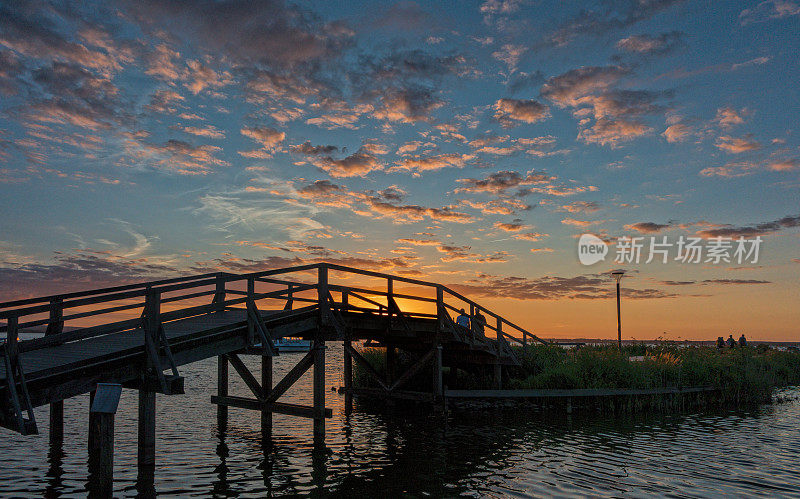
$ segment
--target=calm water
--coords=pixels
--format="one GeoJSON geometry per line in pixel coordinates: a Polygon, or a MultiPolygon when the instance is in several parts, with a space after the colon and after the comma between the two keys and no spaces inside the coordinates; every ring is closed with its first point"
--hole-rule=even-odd
{"type": "MultiPolygon", "coordinates": [[[[551,495],[705,496],[726,494],[800,497],[800,402],[796,401],[739,412],[710,413],[620,418],[592,415],[530,414],[523,411],[484,413],[478,416],[452,415],[445,423],[425,416],[403,418],[357,411],[348,419],[343,415],[343,396],[327,391],[327,406],[333,408],[325,448],[314,448],[310,420],[276,415],[271,445],[261,443],[258,413],[230,408],[229,429],[222,442],[216,427],[216,407],[209,403],[216,384],[216,362],[210,359],[181,369],[186,379],[186,395],[158,398],[156,490],[159,494],[257,497],[267,493],[286,494],[385,496],[405,493],[411,495],[534,496],[551,495]]],[[[85,496],[88,395],[68,401],[63,456],[48,452],[46,407],[36,412],[42,436],[24,437],[0,429],[0,496],[85,496]]],[[[115,466],[116,496],[136,496],[136,392],[125,390],[117,416],[115,466]]],[[[329,348],[328,388],[341,385],[339,345],[329,348]]],[[[310,403],[310,371],[289,395],[296,402],[310,403]]],[[[296,354],[275,358],[276,378],[286,372],[299,358],[296,354]]],[[[231,394],[247,395],[247,388],[232,377],[231,394]]]]}

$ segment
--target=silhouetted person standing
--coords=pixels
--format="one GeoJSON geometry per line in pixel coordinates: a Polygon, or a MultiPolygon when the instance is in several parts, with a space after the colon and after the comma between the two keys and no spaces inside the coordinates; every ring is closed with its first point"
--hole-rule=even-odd
{"type": "Polygon", "coordinates": [[[484,327],[486,323],[486,319],[481,313],[479,309],[474,316],[473,324],[476,332],[481,335],[484,335],[484,327]]]}
{"type": "Polygon", "coordinates": [[[726,341],[728,347],[731,348],[735,348],[736,344],[736,341],[731,334],[727,340],[726,341]]]}
{"type": "Polygon", "coordinates": [[[457,324],[466,328],[469,329],[470,325],[470,319],[468,315],[466,313],[464,309],[460,309],[460,315],[457,317],[456,322],[457,324]]]}
{"type": "Polygon", "coordinates": [[[740,347],[746,347],[747,345],[747,341],[743,333],[738,340],[739,346],[740,347]]]}
{"type": "Polygon", "coordinates": [[[721,336],[717,338],[716,345],[718,349],[723,349],[725,345],[725,342],[723,337],[721,336]]]}

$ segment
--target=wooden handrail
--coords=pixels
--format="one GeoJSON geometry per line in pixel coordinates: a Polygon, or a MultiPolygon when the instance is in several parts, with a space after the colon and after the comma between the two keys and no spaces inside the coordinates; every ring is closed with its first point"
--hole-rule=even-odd
{"type": "MultiPolygon", "coordinates": [[[[405,293],[394,293],[392,283],[403,283],[436,289],[442,306],[457,313],[460,309],[448,303],[443,297],[444,293],[468,305],[472,313],[481,312],[486,315],[522,334],[521,339],[502,331],[501,338],[508,338],[525,344],[527,337],[545,344],[550,344],[536,335],[446,286],[427,281],[360,269],[332,263],[316,263],[240,274],[224,272],[209,273],[77,292],[4,302],[0,304],[0,320],[47,313],[52,315],[52,302],[58,301],[59,310],[86,306],[145,297],[148,292],[155,292],[161,295],[202,287],[216,287],[213,289],[162,298],[163,303],[180,301],[221,292],[244,296],[245,292],[225,288],[225,283],[256,281],[286,286],[290,288],[273,292],[256,294],[255,299],[291,297],[295,300],[319,304],[317,298],[296,298],[294,294],[320,288],[319,276],[335,271],[387,280],[387,291],[354,286],[345,286],[325,282],[326,289],[347,293],[355,298],[377,306],[379,310],[385,310],[389,307],[362,295],[369,295],[431,303],[437,303],[437,299],[405,293]],[[317,282],[309,283],[269,277],[293,273],[317,271],[317,282]]],[[[90,311],[59,316],[59,321],[82,318],[141,307],[143,303],[110,306],[90,311]]],[[[245,303],[246,297],[228,300],[222,299],[213,305],[218,309],[245,303]]],[[[168,317],[177,317],[181,313],[203,313],[204,305],[165,313],[168,317]]],[[[23,327],[50,324],[54,318],[32,320],[19,325],[23,327]]],[[[488,322],[484,326],[493,330],[502,329],[491,326],[488,322]]],[[[51,336],[55,341],[64,332],[51,336]]],[[[8,326],[0,325],[0,331],[6,331],[8,326]]],[[[128,323],[120,320],[119,325],[128,323]]],[[[98,327],[98,331],[108,330],[98,327]]]]}

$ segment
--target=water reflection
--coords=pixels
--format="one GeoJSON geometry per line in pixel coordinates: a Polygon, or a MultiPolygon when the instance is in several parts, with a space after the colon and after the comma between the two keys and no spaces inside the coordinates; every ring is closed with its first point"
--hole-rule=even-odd
{"type": "MultiPolygon", "coordinates": [[[[344,397],[327,391],[327,406],[334,410],[325,441],[314,440],[311,420],[275,415],[272,435],[261,434],[259,414],[233,408],[222,426],[216,419],[216,407],[208,402],[217,385],[214,361],[187,367],[187,395],[158,398],[156,467],[146,470],[136,470],[137,400],[135,393],[124,391],[116,420],[115,495],[147,497],[170,494],[179,496],[298,495],[382,496],[393,495],[630,495],[797,495],[800,485],[795,463],[800,452],[800,401],[742,411],[710,412],[677,415],[657,414],[634,416],[581,412],[512,410],[455,413],[444,419],[398,405],[385,411],[366,411],[357,403],[351,416],[344,415],[344,397]]],[[[48,447],[46,437],[24,437],[5,432],[0,443],[0,496],[25,496],[36,490],[45,497],[83,496],[87,477],[86,434],[88,408],[83,400],[65,405],[67,428],[63,446],[48,447]]],[[[310,376],[288,395],[290,402],[310,404],[310,376]]],[[[340,384],[335,349],[326,353],[330,364],[327,386],[340,384]]],[[[277,359],[276,378],[291,368],[296,359],[277,359]]],[[[247,395],[247,386],[232,381],[231,395],[247,395]]],[[[39,421],[47,421],[46,407],[36,414],[39,421]]]]}
{"type": "Polygon", "coordinates": [[[61,497],[61,490],[63,486],[62,476],[64,475],[63,462],[65,455],[63,448],[63,442],[56,440],[49,448],[47,457],[48,467],[46,475],[46,482],[47,486],[43,495],[47,498],[54,498],[61,497]]]}

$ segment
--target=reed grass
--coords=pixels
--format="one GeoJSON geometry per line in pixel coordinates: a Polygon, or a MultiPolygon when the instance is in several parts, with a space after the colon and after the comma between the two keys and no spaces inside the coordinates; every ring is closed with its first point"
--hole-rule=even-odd
{"type": "MultiPolygon", "coordinates": [[[[643,344],[625,345],[621,351],[614,345],[586,346],[570,349],[552,345],[530,345],[526,349],[514,348],[522,366],[506,369],[505,389],[635,389],[710,386],[716,389],[714,396],[718,402],[769,402],[775,388],[800,385],[800,352],[793,350],[781,350],[764,345],[752,347],[719,350],[715,347],[666,344],[649,345],[643,344]]],[[[445,377],[451,388],[472,389],[492,389],[491,374],[484,370],[475,369],[468,371],[459,369],[445,377]]],[[[385,350],[381,348],[367,348],[360,351],[378,372],[386,375],[385,350]]],[[[411,390],[430,390],[430,369],[423,369],[403,388],[411,390]]],[[[378,386],[356,362],[354,368],[354,386],[378,386]]],[[[414,360],[402,353],[398,358],[398,371],[403,372],[414,360]]]]}
{"type": "Polygon", "coordinates": [[[610,388],[618,389],[711,386],[718,389],[720,398],[738,401],[767,401],[775,388],[800,385],[800,352],[783,351],[763,345],[752,347],[719,350],[715,347],[662,344],[654,346],[639,344],[622,347],[621,351],[614,345],[587,346],[577,349],[565,349],[557,346],[539,345],[516,351],[522,365],[519,373],[512,373],[508,382],[509,388],[547,389],[610,388]],[[644,357],[643,360],[631,360],[631,357],[644,357]]]}

